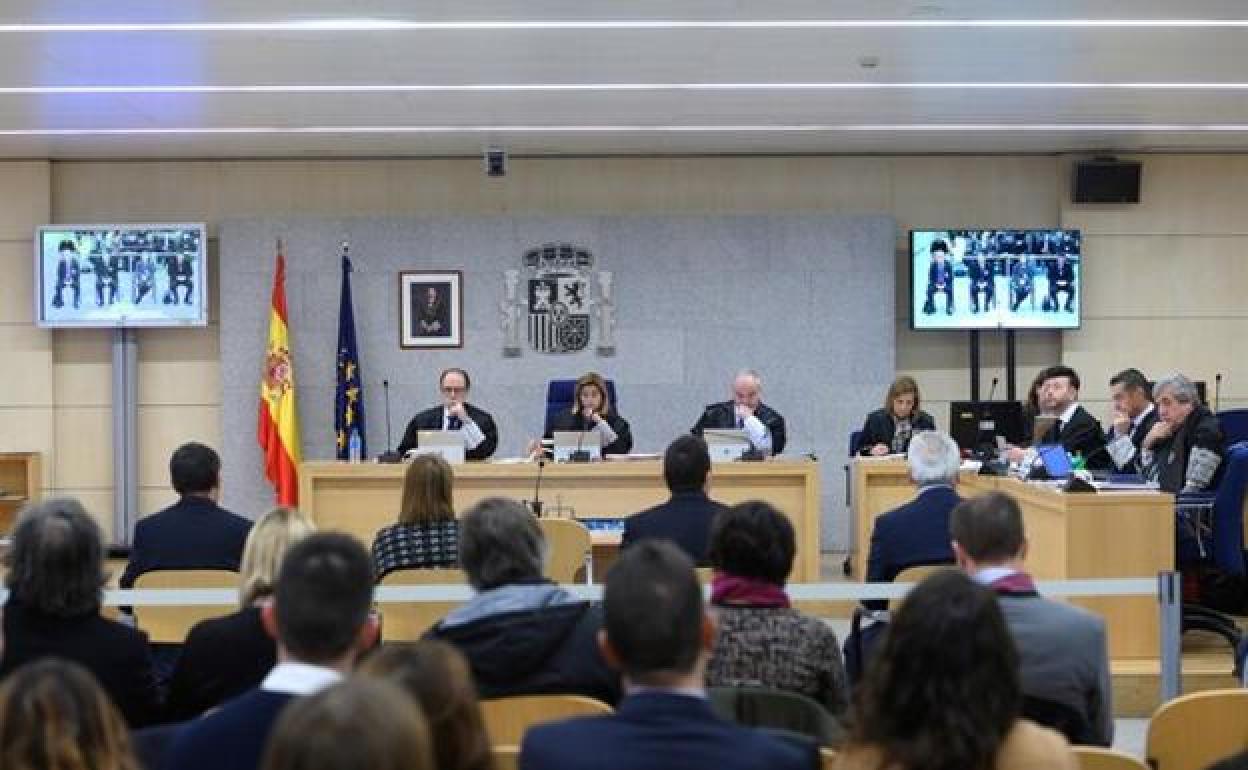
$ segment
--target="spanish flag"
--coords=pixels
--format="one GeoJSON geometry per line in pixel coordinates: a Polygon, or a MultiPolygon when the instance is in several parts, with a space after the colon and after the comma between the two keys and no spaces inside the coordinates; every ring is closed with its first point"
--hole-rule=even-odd
{"type": "Polygon", "coordinates": [[[292,359],[289,338],[288,317],[285,290],[285,262],[281,240],[277,244],[276,268],[271,303],[267,349],[261,382],[258,421],[258,442],[264,454],[265,475],[274,485],[278,505],[297,506],[298,491],[297,470],[300,459],[299,439],[292,359]]]}

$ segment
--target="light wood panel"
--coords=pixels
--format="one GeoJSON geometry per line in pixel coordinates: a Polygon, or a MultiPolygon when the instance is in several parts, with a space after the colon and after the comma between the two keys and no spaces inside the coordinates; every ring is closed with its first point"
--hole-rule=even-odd
{"type": "Polygon", "coordinates": [[[1082,276],[1085,289],[1081,303],[1087,319],[1147,320],[1161,318],[1195,318],[1204,319],[1248,316],[1245,294],[1248,289],[1248,236],[1195,235],[1093,235],[1086,240],[1082,276]]]}
{"type": "Polygon", "coordinates": [[[53,486],[56,432],[55,427],[55,410],[51,407],[16,406],[0,405],[0,451],[37,451],[44,457],[42,486],[46,489],[53,486]]]}
{"type": "Polygon", "coordinates": [[[0,282],[0,325],[10,323],[28,325],[33,323],[33,244],[30,232],[23,237],[13,240],[0,240],[0,274],[3,278],[0,282]]]}
{"type": "Polygon", "coordinates": [[[28,324],[0,324],[0,351],[2,351],[6,375],[0,378],[0,403],[12,406],[51,406],[53,402],[53,387],[52,364],[53,359],[52,336],[49,332],[28,324]]]}
{"type": "Polygon", "coordinates": [[[48,222],[51,197],[50,164],[45,161],[0,161],[0,240],[21,240],[31,242],[35,227],[48,222]]]}
{"type": "MultiPolygon", "coordinates": [[[[139,459],[138,477],[140,485],[146,487],[167,487],[169,483],[168,460],[177,447],[189,441],[197,441],[212,447],[220,447],[220,404],[199,405],[193,404],[162,405],[158,404],[139,405],[137,418],[139,435],[143,444],[139,459]]],[[[222,458],[222,462],[229,462],[228,458],[222,458]]]]}

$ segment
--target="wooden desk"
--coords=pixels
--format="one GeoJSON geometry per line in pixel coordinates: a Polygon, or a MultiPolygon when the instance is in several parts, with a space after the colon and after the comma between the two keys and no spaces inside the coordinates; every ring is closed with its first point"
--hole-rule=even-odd
{"type": "Polygon", "coordinates": [[[27,505],[40,499],[40,489],[42,484],[41,455],[35,452],[0,452],[0,533],[7,536],[11,531],[15,522],[17,512],[27,505]]]}
{"type": "MultiPolygon", "coordinates": [[[[300,465],[300,508],[309,514],[321,528],[347,531],[369,544],[380,528],[393,522],[397,514],[405,466],[368,463],[310,462],[300,465]]],[[[793,582],[818,582],[820,575],[820,482],[818,465],[810,460],[779,460],[755,463],[723,463],[713,466],[710,494],[722,503],[731,504],[758,498],[772,503],[790,518],[796,531],[797,550],[792,578],[793,582]]],[[[543,475],[541,496],[548,514],[591,518],[624,517],[669,499],[659,461],[629,461],[582,464],[547,464],[543,475]]],[[[485,463],[455,465],[455,510],[463,511],[484,497],[499,496],[520,500],[532,498],[538,466],[529,464],[485,463]]]]}
{"type": "MultiPolygon", "coordinates": [[[[1012,494],[1022,507],[1029,548],[1026,567],[1039,580],[1094,578],[1152,577],[1161,571],[1173,569],[1175,545],[1173,495],[1153,491],[1066,494],[1041,485],[1029,484],[1010,478],[990,477],[964,473],[958,491],[967,498],[995,489],[1012,494]]],[[[863,580],[874,518],[913,497],[915,492],[903,460],[853,460],[851,469],[855,531],[854,576],[863,580]]],[[[1157,658],[1159,651],[1158,603],[1153,597],[1084,598],[1075,601],[1107,618],[1111,658],[1157,658]]]]}

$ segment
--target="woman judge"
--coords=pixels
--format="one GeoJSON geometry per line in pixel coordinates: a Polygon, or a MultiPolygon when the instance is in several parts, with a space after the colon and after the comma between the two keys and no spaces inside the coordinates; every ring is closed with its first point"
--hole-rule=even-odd
{"type": "Polygon", "coordinates": [[[915,432],[936,430],[932,416],[920,409],[920,395],[916,381],[908,376],[901,376],[894,380],[888,391],[883,408],[870,413],[867,417],[858,442],[857,453],[862,455],[877,456],[906,453],[911,438],[915,432]]]}
{"type": "Polygon", "coordinates": [[[613,411],[609,402],[605,380],[599,374],[592,372],[577,379],[572,409],[556,415],[551,422],[551,430],[543,438],[550,440],[554,431],[596,431],[601,437],[603,454],[627,454],[632,450],[633,442],[628,422],[613,411]]]}

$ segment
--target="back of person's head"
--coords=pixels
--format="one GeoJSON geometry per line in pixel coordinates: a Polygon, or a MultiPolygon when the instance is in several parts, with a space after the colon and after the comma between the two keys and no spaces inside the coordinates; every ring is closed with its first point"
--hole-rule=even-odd
{"type": "Polygon", "coordinates": [[[374,577],[371,557],[362,545],[351,536],[340,533],[318,533],[310,535],[291,547],[281,565],[274,591],[274,605],[271,611],[275,618],[278,642],[289,657],[299,662],[314,664],[328,664],[340,660],[356,647],[367,624],[373,597],[374,577]]]}
{"type": "Polygon", "coordinates": [[[675,493],[704,490],[710,470],[710,460],[708,446],[702,437],[691,435],[683,435],[671,442],[665,451],[663,467],[665,481],[670,491],[675,493]]]}
{"type": "Polygon", "coordinates": [[[527,508],[515,500],[495,497],[482,500],[468,510],[460,520],[459,547],[460,564],[466,573],[472,586],[479,591],[486,590],[508,584],[541,578],[547,547],[543,534],[534,517],[527,508]]]}
{"type": "Polygon", "coordinates": [[[46,658],[23,666],[8,675],[0,689],[0,768],[7,770],[137,770],[138,766],[131,749],[128,729],[119,712],[90,673],[78,664],[54,658],[46,658]]]}
{"type": "Polygon", "coordinates": [[[297,699],[284,709],[274,726],[261,766],[265,770],[342,770],[357,768],[372,770],[440,770],[433,760],[430,732],[418,704],[396,685],[378,679],[358,677],[340,683],[309,697],[297,699]]]}
{"type": "Polygon", "coordinates": [[[881,750],[881,767],[924,768],[931,770],[992,770],[999,747],[1018,717],[1021,706],[1018,653],[993,593],[958,570],[943,569],[928,577],[908,595],[895,615],[858,691],[852,744],[881,750]]]}
{"type": "Polygon", "coordinates": [[[1021,555],[1025,542],[1024,528],[1020,506],[1009,494],[995,491],[962,502],[952,510],[950,517],[950,533],[953,540],[965,555],[978,564],[984,565],[1006,562],[1021,555]]]}
{"type": "Polygon", "coordinates": [[[611,655],[622,671],[633,683],[662,685],[674,678],[687,676],[697,671],[700,657],[708,645],[709,621],[705,615],[702,592],[691,559],[671,542],[645,540],[625,550],[608,574],[604,591],[605,638],[611,655]]]}
{"type": "Polygon", "coordinates": [[[103,569],[103,550],[99,526],[76,499],[56,498],[29,506],[20,513],[5,562],[9,569],[4,582],[14,598],[31,608],[56,617],[74,617],[98,612],[106,579],[103,569]]]}
{"type": "Polygon", "coordinates": [[[453,486],[453,473],[448,463],[440,455],[426,454],[417,456],[409,463],[404,476],[399,521],[404,524],[427,524],[454,520],[454,511],[452,498],[453,486]]]}
{"type": "Polygon", "coordinates": [[[712,526],[709,551],[710,560],[715,569],[726,574],[766,581],[778,585],[784,585],[791,570],[795,552],[795,531],[789,519],[769,503],[762,501],[749,501],[731,507],[715,516],[712,526]]]}
{"type": "Polygon", "coordinates": [[[961,464],[960,453],[956,443],[948,434],[937,431],[922,431],[913,435],[908,448],[907,457],[911,479],[920,486],[939,484],[953,485],[957,483],[961,464]]]}
{"type": "Polygon", "coordinates": [[[294,508],[284,507],[273,508],[254,523],[245,542],[240,569],[240,606],[246,607],[261,599],[271,596],[283,557],[292,545],[315,531],[315,525],[307,515],[294,508]]]}
{"type": "Polygon", "coordinates": [[[363,675],[385,679],[400,686],[419,703],[425,716],[433,742],[435,766],[440,770],[491,770],[492,764],[490,741],[485,729],[475,683],[466,659],[454,646],[438,640],[423,640],[411,646],[385,646],[364,660],[359,671],[363,675]]]}
{"type": "Polygon", "coordinates": [[[170,474],[172,486],[180,496],[205,494],[219,487],[220,459],[216,451],[206,445],[196,442],[189,442],[178,447],[173,453],[170,460],[170,474]]]}

